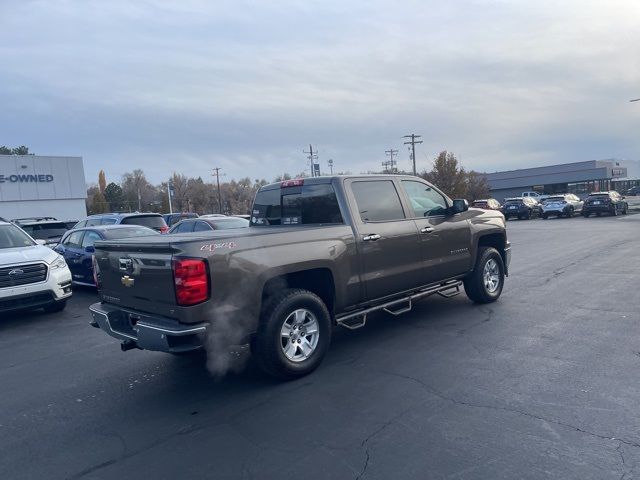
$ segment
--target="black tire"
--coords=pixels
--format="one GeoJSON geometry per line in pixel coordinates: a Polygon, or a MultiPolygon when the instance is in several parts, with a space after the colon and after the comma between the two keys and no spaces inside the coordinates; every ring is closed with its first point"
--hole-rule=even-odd
{"type": "Polygon", "coordinates": [[[584,218],[589,218],[590,214],[589,212],[584,211],[583,210],[582,215],[584,218]]]}
{"type": "Polygon", "coordinates": [[[532,217],[532,210],[528,210],[526,216],[524,217],[526,220],[530,220],[532,217]]]}
{"type": "Polygon", "coordinates": [[[330,345],[332,324],[330,315],[324,302],[314,293],[301,289],[287,289],[269,299],[263,311],[258,331],[251,344],[252,352],[258,367],[268,374],[280,379],[292,380],[307,375],[318,367],[330,345]],[[281,330],[285,322],[295,310],[304,309],[314,316],[318,326],[318,339],[315,348],[308,358],[298,361],[294,361],[286,357],[282,343],[281,330]]]}
{"type": "Polygon", "coordinates": [[[476,303],[490,303],[495,301],[500,297],[504,284],[504,265],[502,257],[496,249],[491,247],[480,247],[477,254],[476,263],[474,269],[463,281],[466,293],[469,299],[476,303]],[[499,272],[499,282],[497,288],[493,291],[489,291],[484,282],[484,271],[485,267],[490,260],[494,260],[497,265],[499,272]]]}
{"type": "Polygon", "coordinates": [[[628,206],[626,203],[625,205],[622,212],[623,215],[627,215],[628,207],[628,206]]]}
{"type": "Polygon", "coordinates": [[[544,220],[548,219],[548,214],[544,213],[542,215],[542,219],[544,219],[544,220]]]}
{"type": "Polygon", "coordinates": [[[66,300],[55,302],[54,302],[47,305],[43,307],[44,311],[47,313],[53,313],[60,312],[64,310],[66,306],[66,300]]]}
{"type": "Polygon", "coordinates": [[[596,216],[599,217],[601,216],[601,212],[596,212],[596,216]]]}
{"type": "Polygon", "coordinates": [[[618,215],[618,211],[617,206],[614,205],[612,211],[610,212],[611,216],[616,216],[618,215]]]}
{"type": "Polygon", "coordinates": [[[568,218],[572,218],[574,215],[574,211],[573,207],[570,207],[567,212],[566,217],[568,218]]]}

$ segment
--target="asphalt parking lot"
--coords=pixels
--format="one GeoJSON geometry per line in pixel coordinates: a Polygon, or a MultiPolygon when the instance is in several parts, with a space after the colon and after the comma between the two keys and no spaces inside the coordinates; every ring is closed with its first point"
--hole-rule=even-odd
{"type": "Polygon", "coordinates": [[[4,316],[0,322],[0,479],[62,478],[227,478],[506,479],[523,478],[628,479],[640,475],[640,386],[640,296],[637,292],[640,266],[640,214],[620,217],[558,219],[508,222],[508,235],[514,246],[511,273],[500,301],[489,306],[475,306],[462,295],[451,299],[431,298],[416,305],[413,312],[400,317],[374,316],[366,328],[355,331],[336,330],[332,347],[320,370],[298,381],[280,384],[265,377],[252,366],[219,380],[211,377],[201,360],[133,350],[123,354],[115,340],[88,325],[88,306],[97,297],[89,290],[78,290],[64,312],[52,315],[37,313],[4,316]]]}

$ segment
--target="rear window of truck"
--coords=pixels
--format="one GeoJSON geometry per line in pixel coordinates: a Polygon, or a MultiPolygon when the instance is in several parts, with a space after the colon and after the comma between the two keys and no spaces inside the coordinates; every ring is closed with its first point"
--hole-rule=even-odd
{"type": "Polygon", "coordinates": [[[316,184],[312,185],[298,185],[276,189],[262,190],[257,193],[251,217],[251,226],[290,225],[333,224],[342,224],[343,220],[334,189],[331,184],[316,184]]]}

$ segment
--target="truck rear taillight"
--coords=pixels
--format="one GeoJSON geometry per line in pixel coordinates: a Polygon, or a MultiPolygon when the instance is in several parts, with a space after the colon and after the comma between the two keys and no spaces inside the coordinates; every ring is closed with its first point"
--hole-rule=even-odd
{"type": "Polygon", "coordinates": [[[189,259],[173,258],[172,264],[177,304],[181,306],[189,306],[204,302],[209,298],[209,279],[206,261],[199,259],[189,259]]]}
{"type": "Polygon", "coordinates": [[[167,233],[169,231],[169,227],[165,225],[166,226],[161,226],[160,229],[160,233],[163,234],[167,233]]]}

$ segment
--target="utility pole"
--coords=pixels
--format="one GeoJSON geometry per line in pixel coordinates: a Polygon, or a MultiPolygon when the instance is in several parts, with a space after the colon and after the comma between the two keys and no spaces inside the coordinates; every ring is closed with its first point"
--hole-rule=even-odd
{"type": "Polygon", "coordinates": [[[212,175],[215,175],[216,179],[217,187],[217,191],[218,201],[219,211],[218,213],[222,214],[221,198],[220,183],[219,181],[220,173],[219,173],[221,169],[220,167],[215,167],[214,169],[213,167],[213,171],[212,175]]]}
{"type": "Polygon", "coordinates": [[[333,159],[329,159],[328,162],[327,162],[330,169],[330,174],[333,175],[333,163],[334,163],[333,159]]]}
{"type": "MultiPolygon", "coordinates": [[[[310,160],[311,172],[311,177],[315,177],[316,176],[315,167],[316,165],[314,161],[318,159],[317,150],[315,154],[313,150],[311,143],[309,146],[310,150],[308,151],[304,151],[302,152],[308,154],[307,158],[310,160]]],[[[319,164],[318,166],[318,177],[320,172],[319,169],[319,164]]]]}
{"type": "Polygon", "coordinates": [[[174,188],[172,179],[169,179],[168,184],[168,189],[167,187],[168,193],[168,195],[169,209],[171,215],[173,213],[172,208],[172,200],[173,192],[174,188]]]}
{"type": "Polygon", "coordinates": [[[397,155],[398,151],[398,150],[391,149],[386,151],[385,152],[386,156],[390,157],[390,159],[382,162],[382,165],[385,169],[385,173],[397,173],[397,169],[396,167],[397,161],[394,160],[394,155],[397,155]]]}
{"type": "Polygon", "coordinates": [[[402,137],[404,138],[408,138],[412,139],[403,143],[406,145],[411,145],[412,155],[411,153],[413,164],[413,175],[416,176],[417,174],[416,167],[415,144],[421,144],[424,142],[421,140],[417,141],[416,139],[421,137],[421,135],[411,134],[410,135],[406,135],[402,137]]]}

